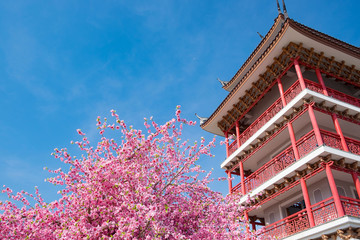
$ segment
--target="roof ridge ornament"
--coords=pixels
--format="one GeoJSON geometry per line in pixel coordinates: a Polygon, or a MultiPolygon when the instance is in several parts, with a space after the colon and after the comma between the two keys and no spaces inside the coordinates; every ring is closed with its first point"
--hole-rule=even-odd
{"type": "Polygon", "coordinates": [[[196,112],[195,115],[200,121],[200,125],[204,124],[208,119],[209,118],[200,117],[199,114],[198,116],[196,112]]]}
{"type": "Polygon", "coordinates": [[[282,0],[283,6],[283,13],[284,11],[285,21],[288,17],[289,19],[288,14],[286,8],[285,2],[286,1],[282,0]]]}
{"type": "Polygon", "coordinates": [[[279,1],[277,0],[276,0],[277,4],[278,14],[282,14],[280,7],[279,1]]]}
{"type": "Polygon", "coordinates": [[[257,33],[261,39],[264,39],[264,35],[263,37],[258,31],[257,33]]]}
{"type": "Polygon", "coordinates": [[[230,82],[228,81],[222,81],[221,79],[217,78],[217,80],[221,83],[222,87],[224,87],[230,82]]]}

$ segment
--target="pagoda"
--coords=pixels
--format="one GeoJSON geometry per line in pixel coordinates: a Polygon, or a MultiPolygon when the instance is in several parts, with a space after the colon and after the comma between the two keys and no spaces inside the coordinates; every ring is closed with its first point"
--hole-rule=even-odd
{"type": "Polygon", "coordinates": [[[232,79],[221,84],[229,93],[208,119],[201,118],[201,128],[207,131],[226,138],[226,159],[221,165],[228,177],[229,192],[243,194],[239,204],[250,205],[245,217],[249,223],[248,231],[262,229],[258,237],[284,239],[360,239],[360,233],[360,102],[360,48],[351,45],[301,24],[288,17],[284,3],[282,13],[278,5],[279,13],[271,28],[232,79]]]}

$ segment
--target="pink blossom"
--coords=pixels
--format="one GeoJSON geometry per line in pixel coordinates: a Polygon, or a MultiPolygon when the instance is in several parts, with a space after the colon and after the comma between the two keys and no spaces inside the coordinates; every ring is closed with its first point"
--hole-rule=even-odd
{"type": "MultiPolygon", "coordinates": [[[[131,127],[127,128],[125,122],[118,119],[118,115],[112,109],[111,113],[115,120],[115,124],[106,124],[107,120],[102,124],[99,116],[97,121],[101,138],[97,145],[91,146],[89,140],[84,137],[75,143],[83,153],[80,157],[72,156],[67,149],[55,149],[53,156],[69,166],[62,169],[49,170],[54,176],[46,180],[51,184],[60,185],[59,199],[46,204],[36,186],[34,195],[23,191],[14,194],[10,188],[3,186],[2,192],[18,203],[0,202],[0,239],[139,239],[244,239],[246,236],[244,232],[245,224],[241,213],[246,209],[238,204],[241,195],[234,194],[223,197],[220,193],[212,191],[208,186],[213,179],[195,163],[203,155],[211,156],[210,149],[214,145],[215,139],[208,143],[202,138],[200,144],[191,144],[181,140],[183,126],[195,124],[180,117],[180,106],[177,106],[176,118],[160,126],[150,118],[151,125],[145,119],[146,134],[131,127]],[[104,130],[107,126],[123,137],[119,140],[106,138],[104,130]]],[[[78,129],[78,135],[86,135],[78,129]]]]}

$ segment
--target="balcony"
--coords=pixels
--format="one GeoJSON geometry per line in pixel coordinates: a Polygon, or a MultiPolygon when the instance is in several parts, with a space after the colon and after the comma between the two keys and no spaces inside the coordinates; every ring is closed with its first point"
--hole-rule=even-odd
{"type": "MultiPolygon", "coordinates": [[[[247,193],[258,187],[265,182],[273,177],[296,161],[294,153],[292,146],[290,146],[260,168],[250,175],[244,179],[245,189],[246,193],[247,193]]],[[[314,131],[312,130],[296,142],[296,147],[299,153],[300,159],[316,149],[318,146],[315,135],[314,131]]],[[[340,136],[337,134],[323,130],[320,130],[321,135],[324,145],[341,150],[343,150],[342,147],[340,136]]],[[[360,141],[353,139],[345,137],[346,142],[350,152],[355,154],[360,155],[360,141]]],[[[240,191],[241,187],[241,182],[232,188],[232,192],[240,191]]]]}
{"type": "MultiPolygon", "coordinates": [[[[264,227],[261,232],[258,236],[264,239],[273,239],[275,236],[277,240],[278,239],[284,238],[299,232],[306,230],[310,228],[310,223],[308,217],[309,216],[305,208],[300,211],[281,220],[269,225],[264,227]]],[[[312,214],[314,218],[315,226],[317,226],[339,218],[336,210],[335,203],[333,197],[327,199],[315,204],[311,206],[311,210],[310,214],[312,214]]],[[[360,200],[350,198],[341,196],[340,198],[342,206],[344,210],[345,215],[349,216],[358,217],[360,218],[360,200]]]]}
{"type": "MultiPolygon", "coordinates": [[[[261,128],[283,108],[282,102],[280,97],[261,115],[246,129],[242,132],[238,138],[240,139],[240,145],[244,144],[245,142],[261,128]]],[[[350,96],[338,91],[328,88],[327,89],[328,95],[331,97],[358,107],[360,107],[360,99],[350,96]]],[[[284,94],[285,99],[287,103],[288,103],[298,95],[301,91],[300,82],[296,81],[284,94]]],[[[320,84],[314,82],[309,80],[305,79],[305,84],[307,89],[314,91],[318,93],[323,94],[323,90],[320,84]]],[[[237,141],[235,140],[229,145],[228,152],[228,157],[238,149],[237,141]]]]}

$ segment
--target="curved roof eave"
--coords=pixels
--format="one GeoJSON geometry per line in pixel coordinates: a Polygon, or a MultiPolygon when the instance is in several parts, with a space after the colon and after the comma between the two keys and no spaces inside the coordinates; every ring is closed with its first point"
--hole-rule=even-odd
{"type": "Polygon", "coordinates": [[[264,43],[263,40],[254,51],[249,58],[243,65],[237,73],[233,78],[228,84],[233,84],[237,78],[238,80],[227,96],[208,119],[201,126],[204,130],[221,136],[224,136],[223,132],[216,126],[217,129],[210,129],[207,127],[211,121],[213,123],[214,118],[217,114],[231,98],[239,89],[239,85],[241,85],[244,83],[243,79],[244,77],[248,78],[249,77],[247,73],[252,70],[253,66],[259,65],[258,60],[262,58],[265,51],[271,46],[274,41],[279,35],[279,33],[283,32],[289,24],[282,24],[278,31],[274,31],[274,26],[279,26],[279,23],[282,22],[284,23],[282,14],[280,14],[276,20],[273,26],[268,33],[264,39],[264,43]],[[251,58],[251,62],[253,63],[250,67],[249,63],[251,58]],[[239,78],[240,74],[245,75],[241,78],[239,78]],[[239,73],[246,69],[245,73],[239,73]],[[271,42],[267,42],[266,39],[268,40],[271,39],[271,42]],[[257,54],[261,51],[261,55],[257,54]],[[256,55],[257,59],[253,59],[256,55]],[[249,68],[244,67],[249,65],[249,68]]]}
{"type": "MultiPolygon", "coordinates": [[[[259,65],[261,61],[257,61],[264,58],[264,53],[266,52],[268,48],[274,47],[273,43],[276,38],[278,40],[274,42],[280,42],[279,37],[282,36],[285,31],[289,26],[296,31],[305,36],[316,41],[328,46],[336,49],[355,58],[360,59],[360,48],[351,45],[315,30],[305,26],[291,19],[287,19],[278,31],[266,34],[274,36],[273,34],[276,33],[275,37],[270,44],[266,44],[262,41],[255,50],[250,57],[258,56],[255,62],[254,60],[252,66],[245,67],[249,64],[249,59],[246,61],[237,73],[232,80],[239,79],[231,90],[227,96],[209,118],[206,122],[201,125],[202,128],[207,131],[222,136],[224,135],[217,125],[213,122],[217,120],[216,117],[220,111],[224,112],[224,108],[239,89],[242,84],[249,78],[248,72],[255,70],[254,65],[259,65]],[[239,72],[243,71],[246,67],[247,71],[240,80],[240,74],[239,72]],[[262,52],[262,56],[255,53],[254,52],[257,51],[257,53],[262,52]],[[262,48],[258,47],[262,44],[262,48]]],[[[227,84],[235,84],[230,82],[227,84]]],[[[270,40],[270,37],[266,38],[270,40]]]]}
{"type": "Polygon", "coordinates": [[[223,87],[225,90],[231,92],[234,88],[236,85],[251,67],[269,46],[283,26],[284,21],[284,17],[283,14],[279,14],[270,29],[261,41],[240,68],[230,81],[223,87]]]}

